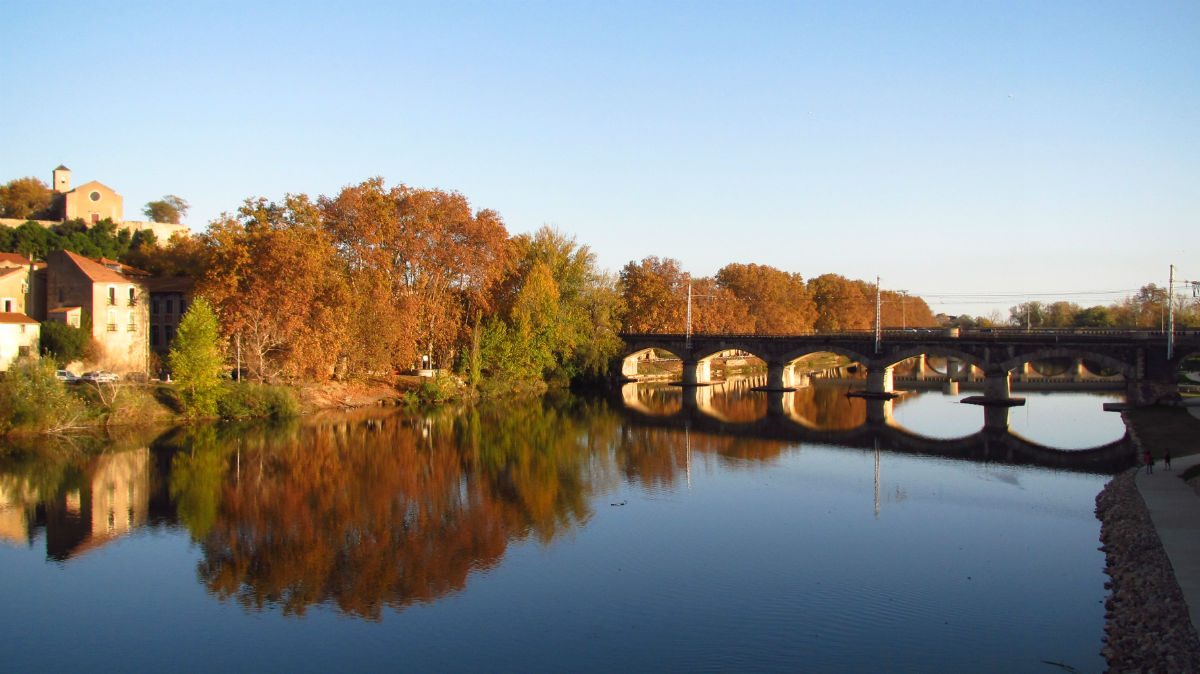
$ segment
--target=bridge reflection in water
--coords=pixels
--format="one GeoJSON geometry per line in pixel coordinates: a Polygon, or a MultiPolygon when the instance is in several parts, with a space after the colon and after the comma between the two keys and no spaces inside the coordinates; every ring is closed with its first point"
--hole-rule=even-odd
{"type": "Polygon", "coordinates": [[[948,439],[936,438],[914,432],[895,422],[893,407],[904,400],[848,397],[849,385],[815,385],[792,391],[754,390],[764,382],[763,377],[752,377],[701,387],[677,387],[633,382],[622,385],[621,396],[626,411],[646,425],[709,433],[806,443],[824,444],[977,461],[1036,466],[1087,473],[1115,473],[1134,464],[1136,454],[1127,432],[1116,441],[1085,449],[1063,449],[1043,445],[1011,431],[1008,406],[981,406],[983,422],[979,430],[963,437],[948,439]]]}

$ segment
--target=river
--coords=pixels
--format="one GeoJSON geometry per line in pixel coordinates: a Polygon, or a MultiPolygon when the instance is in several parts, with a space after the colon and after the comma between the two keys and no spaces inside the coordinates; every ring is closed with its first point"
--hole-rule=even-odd
{"type": "Polygon", "coordinates": [[[731,385],[695,397],[678,387],[641,387],[620,398],[557,396],[417,415],[384,410],[356,411],[274,424],[233,424],[125,435],[87,449],[85,440],[10,449],[0,459],[0,625],[8,670],[343,670],[360,668],[417,671],[1103,671],[1104,576],[1093,500],[1114,468],[1086,456],[1120,449],[1124,431],[1119,416],[1101,409],[1115,394],[1077,393],[1027,394],[1028,404],[1008,412],[1007,429],[984,425],[985,410],[938,391],[909,393],[881,410],[835,386],[817,386],[786,397],[731,385]]]}

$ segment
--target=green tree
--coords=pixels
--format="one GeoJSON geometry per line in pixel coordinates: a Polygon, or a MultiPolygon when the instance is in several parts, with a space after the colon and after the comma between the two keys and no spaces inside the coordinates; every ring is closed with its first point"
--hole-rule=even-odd
{"type": "Polygon", "coordinates": [[[23,219],[49,219],[51,215],[53,192],[43,181],[33,177],[25,177],[12,180],[0,187],[0,217],[23,219]]]}
{"type": "Polygon", "coordinates": [[[167,194],[161,200],[148,202],[143,209],[143,214],[152,222],[170,223],[179,224],[188,211],[190,206],[185,200],[175,195],[167,194]]]}
{"type": "Polygon", "coordinates": [[[41,324],[39,353],[44,357],[52,358],[58,367],[65,367],[68,363],[85,359],[89,354],[89,347],[92,340],[90,332],[67,324],[54,321],[46,321],[41,324]]]}
{"type": "Polygon", "coordinates": [[[224,363],[219,326],[216,315],[206,300],[197,297],[181,319],[176,337],[169,352],[168,360],[187,413],[192,416],[211,416],[216,412],[221,382],[219,376],[224,363]]]}

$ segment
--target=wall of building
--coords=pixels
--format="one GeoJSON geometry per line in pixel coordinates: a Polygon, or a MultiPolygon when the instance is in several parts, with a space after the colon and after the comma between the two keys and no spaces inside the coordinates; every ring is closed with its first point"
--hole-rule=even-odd
{"type": "Polygon", "coordinates": [[[40,336],[40,326],[36,324],[18,323],[0,323],[0,370],[7,371],[14,361],[22,355],[37,356],[40,336]]]}
{"type": "Polygon", "coordinates": [[[110,219],[115,222],[123,221],[123,197],[103,184],[96,181],[92,181],[78,187],[64,195],[64,217],[68,220],[79,218],[90,224],[105,219],[110,219]]]}

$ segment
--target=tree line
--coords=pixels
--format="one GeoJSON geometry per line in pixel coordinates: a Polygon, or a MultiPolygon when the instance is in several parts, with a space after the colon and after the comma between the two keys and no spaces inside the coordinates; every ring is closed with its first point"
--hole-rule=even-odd
{"type": "MultiPolygon", "coordinates": [[[[222,214],[201,234],[158,243],[149,232],[132,235],[105,222],[91,228],[72,221],[46,229],[30,221],[14,229],[0,228],[0,248],[40,258],[59,247],[93,257],[110,257],[157,275],[185,275],[196,279],[195,291],[214,311],[228,358],[238,358],[256,379],[320,379],[388,373],[418,367],[453,368],[473,385],[527,378],[559,382],[601,376],[621,347],[620,332],[682,332],[689,327],[696,333],[784,334],[873,328],[876,312],[876,284],[829,273],[810,278],[766,265],[731,263],[710,277],[691,276],[676,259],[653,257],[628,262],[616,275],[599,268],[589,247],[552,227],[510,236],[498,212],[473,208],[460,192],[387,184],[375,177],[329,196],[286,195],[280,200],[249,198],[233,213],[222,214]]],[[[1130,298],[1125,306],[1082,308],[1064,303],[1013,306],[1012,320],[1029,320],[1033,325],[1146,323],[1158,289],[1150,285],[1145,297],[1130,298]]],[[[884,289],[878,291],[881,325],[891,328],[944,325],[922,298],[884,289]]],[[[961,324],[985,321],[965,316],[954,319],[961,324]]]]}

